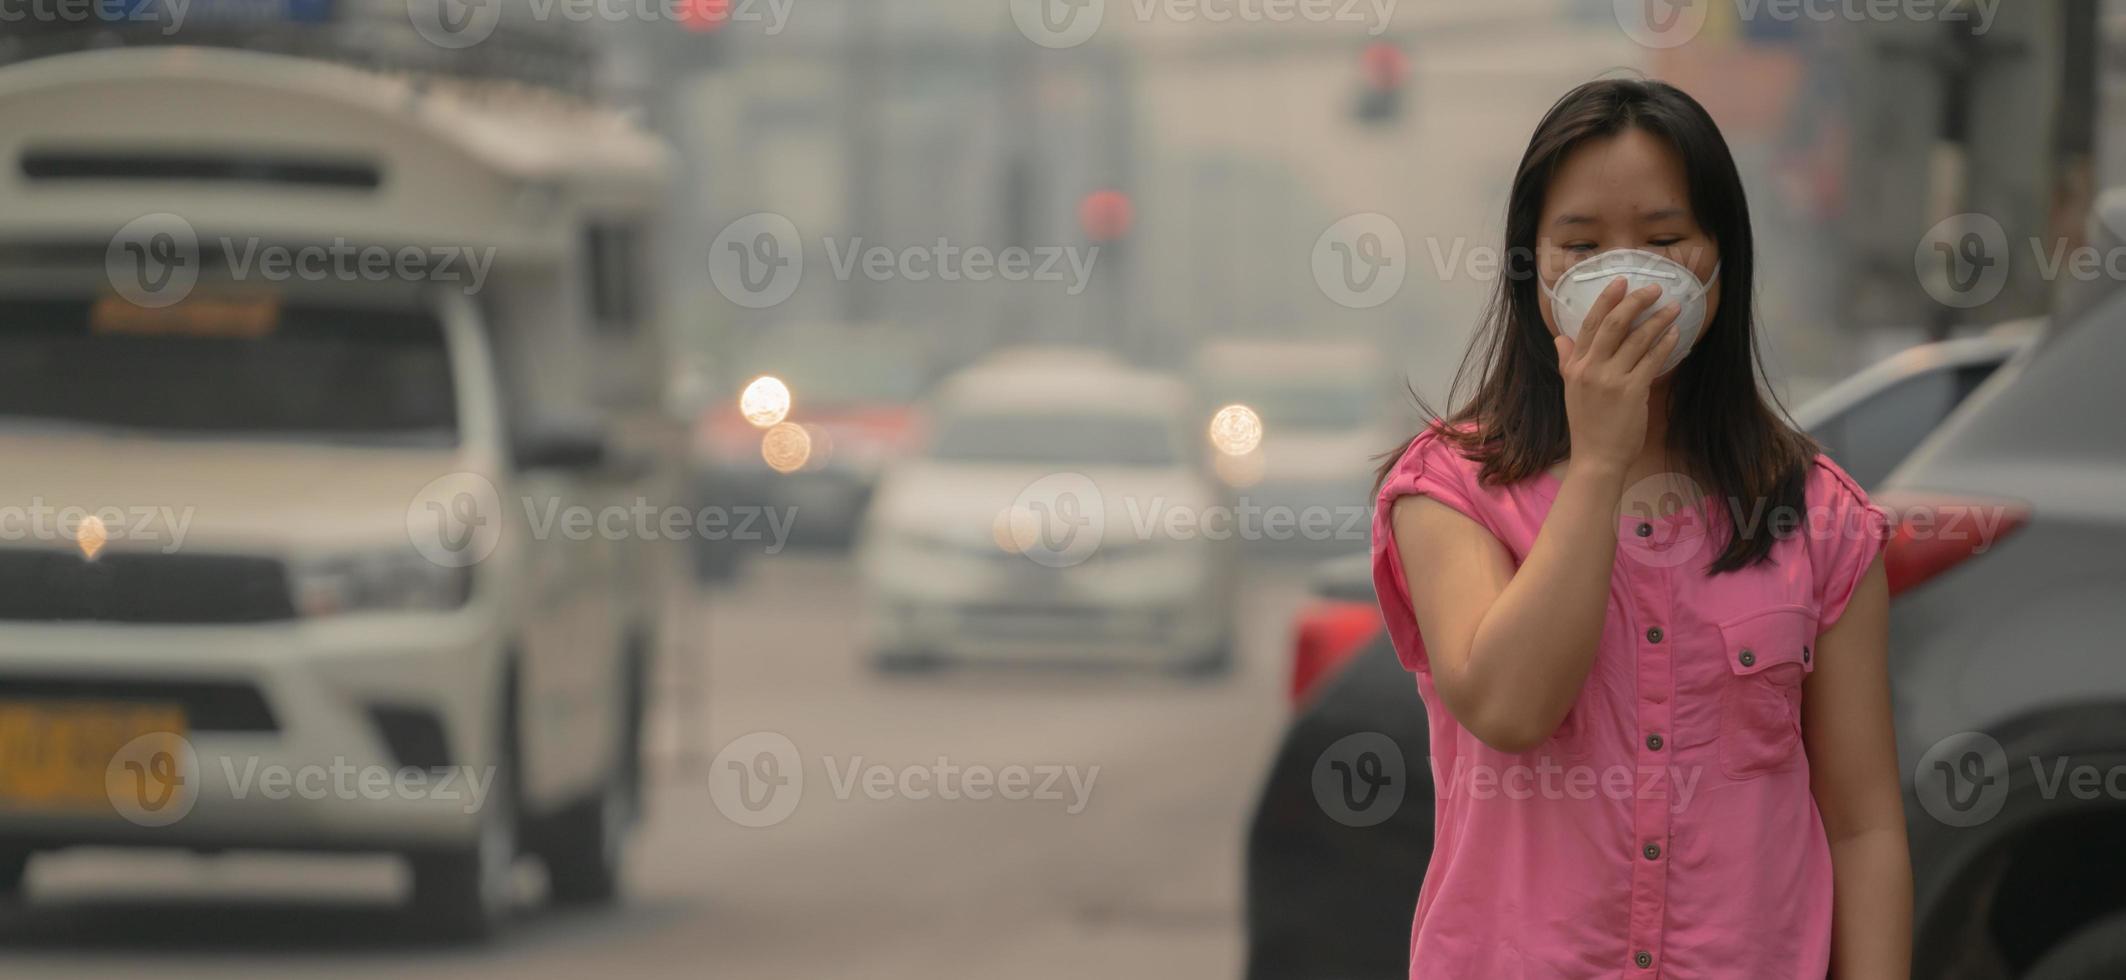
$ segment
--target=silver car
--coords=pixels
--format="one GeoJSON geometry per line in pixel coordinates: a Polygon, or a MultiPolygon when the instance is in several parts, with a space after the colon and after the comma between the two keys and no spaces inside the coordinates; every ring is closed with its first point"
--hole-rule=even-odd
{"type": "MultiPolygon", "coordinates": [[[[2126,977],[2126,600],[2126,388],[2116,376],[2126,361],[2126,292],[2061,311],[2046,334],[1987,381],[1878,488],[1875,498],[1900,516],[1888,560],[1892,591],[1891,670],[1916,880],[1916,976],[2086,978],[2126,977]]],[[[2110,227],[2126,212],[2126,199],[2113,192],[2101,209],[2110,227]]]]}

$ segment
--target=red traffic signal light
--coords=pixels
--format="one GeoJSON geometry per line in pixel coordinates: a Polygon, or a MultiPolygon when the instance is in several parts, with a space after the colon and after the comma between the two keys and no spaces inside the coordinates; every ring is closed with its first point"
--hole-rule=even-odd
{"type": "Polygon", "coordinates": [[[1399,47],[1390,42],[1380,41],[1367,46],[1361,54],[1361,69],[1368,87],[1377,90],[1399,88],[1407,78],[1409,71],[1408,57],[1399,47]]]}
{"type": "Polygon", "coordinates": [[[731,11],[732,0],[676,0],[676,19],[688,31],[707,33],[719,30],[728,22],[731,11]]]}
{"type": "Polygon", "coordinates": [[[1110,242],[1125,237],[1133,222],[1133,205],[1128,195],[1116,189],[1100,189],[1088,193],[1080,202],[1078,215],[1082,230],[1086,237],[1096,242],[1110,242]]]}

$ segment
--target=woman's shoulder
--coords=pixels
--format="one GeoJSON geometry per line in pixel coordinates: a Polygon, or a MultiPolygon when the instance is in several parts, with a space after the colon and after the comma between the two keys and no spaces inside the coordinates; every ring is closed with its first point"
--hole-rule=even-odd
{"type": "Polygon", "coordinates": [[[1474,518],[1486,511],[1490,493],[1482,484],[1483,463],[1467,454],[1479,427],[1469,422],[1445,422],[1431,421],[1407,443],[1394,463],[1385,471],[1375,504],[1382,513],[1390,510],[1401,497],[1431,496],[1474,518]]]}
{"type": "Polygon", "coordinates": [[[1811,460],[1806,495],[1807,516],[1802,525],[1818,608],[1820,627],[1826,628],[1839,619],[1866,572],[1887,546],[1894,531],[1894,522],[1886,509],[1872,502],[1863,488],[1831,458],[1818,452],[1811,460]]]}
{"type": "Polygon", "coordinates": [[[1853,477],[1829,456],[1821,452],[1815,452],[1810,459],[1805,484],[1807,502],[1811,508],[1844,509],[1874,507],[1866,492],[1853,477]]]}
{"type": "Polygon", "coordinates": [[[1392,481],[1399,476],[1415,479],[1430,473],[1438,477],[1444,470],[1456,475],[1473,475],[1481,470],[1481,464],[1466,454],[1467,448],[1474,440],[1479,427],[1473,422],[1452,422],[1433,419],[1405,444],[1396,462],[1388,471],[1388,480],[1392,481]]]}

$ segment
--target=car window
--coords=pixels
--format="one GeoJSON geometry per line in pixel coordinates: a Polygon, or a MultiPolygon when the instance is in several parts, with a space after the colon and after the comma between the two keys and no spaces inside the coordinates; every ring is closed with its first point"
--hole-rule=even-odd
{"type": "Polygon", "coordinates": [[[216,293],[204,288],[180,302],[153,309],[84,289],[0,295],[0,426],[61,425],[215,436],[454,445],[458,424],[449,354],[439,320],[427,309],[282,289],[216,293]]]}
{"type": "Polygon", "coordinates": [[[1930,371],[1901,380],[1857,404],[1813,433],[1833,458],[1864,488],[1874,486],[1896,468],[1971,392],[2000,366],[1998,361],[1930,371]]]}

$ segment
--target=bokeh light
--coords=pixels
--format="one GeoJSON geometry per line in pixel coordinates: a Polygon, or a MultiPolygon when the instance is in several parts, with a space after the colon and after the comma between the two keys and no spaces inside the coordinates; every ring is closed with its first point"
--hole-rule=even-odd
{"type": "Polygon", "coordinates": [[[1261,443],[1264,429],[1259,415],[1250,407],[1240,404],[1232,404],[1219,409],[1212,418],[1209,429],[1210,442],[1219,453],[1231,456],[1243,456],[1254,451],[1261,443]]]}
{"type": "Polygon", "coordinates": [[[747,421],[758,427],[765,428],[781,423],[787,418],[792,406],[792,395],[786,384],[775,376],[761,376],[748,384],[740,396],[740,411],[747,421]]]}
{"type": "Polygon", "coordinates": [[[783,421],[769,428],[762,438],[762,457],[769,467],[779,473],[788,474],[801,469],[810,458],[812,449],[810,435],[803,426],[783,421]]]}

